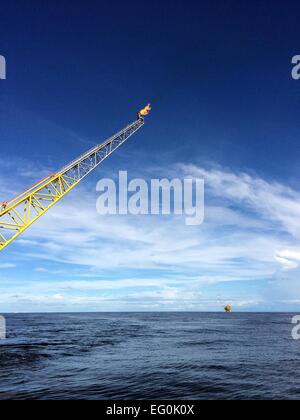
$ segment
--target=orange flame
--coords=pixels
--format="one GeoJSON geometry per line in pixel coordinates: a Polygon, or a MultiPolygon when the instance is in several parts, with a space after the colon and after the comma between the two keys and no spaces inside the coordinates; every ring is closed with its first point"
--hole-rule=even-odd
{"type": "Polygon", "coordinates": [[[144,117],[149,115],[152,109],[151,104],[149,104],[139,112],[139,115],[143,117],[144,117]]]}

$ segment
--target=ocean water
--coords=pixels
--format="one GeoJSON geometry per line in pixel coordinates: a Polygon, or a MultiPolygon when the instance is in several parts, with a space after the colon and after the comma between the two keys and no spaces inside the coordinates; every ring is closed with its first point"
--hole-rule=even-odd
{"type": "Polygon", "coordinates": [[[293,341],[291,335],[291,314],[248,314],[162,313],[102,314],[53,314],[7,315],[8,339],[0,342],[0,399],[177,399],[199,400],[208,399],[300,399],[300,341],[293,341]]]}

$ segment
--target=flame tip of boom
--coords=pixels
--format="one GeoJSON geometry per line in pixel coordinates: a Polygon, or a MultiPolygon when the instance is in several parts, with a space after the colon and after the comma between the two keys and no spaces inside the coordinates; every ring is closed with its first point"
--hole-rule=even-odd
{"type": "Polygon", "coordinates": [[[139,117],[144,117],[149,115],[152,109],[152,105],[150,103],[145,107],[138,113],[139,117]]]}

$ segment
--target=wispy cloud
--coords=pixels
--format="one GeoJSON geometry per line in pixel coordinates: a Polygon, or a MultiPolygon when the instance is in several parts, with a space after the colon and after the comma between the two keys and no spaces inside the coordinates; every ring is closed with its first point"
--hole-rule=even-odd
{"type": "Polygon", "coordinates": [[[8,269],[15,268],[16,266],[15,264],[9,263],[0,263],[0,269],[8,269]]]}
{"type": "Polygon", "coordinates": [[[218,167],[209,169],[193,165],[176,165],[168,170],[175,171],[180,176],[190,175],[206,179],[206,222],[200,227],[185,226],[184,221],[179,217],[143,216],[98,216],[95,206],[97,196],[94,184],[86,183],[48,213],[15,244],[15,257],[18,262],[35,261],[32,271],[43,278],[41,285],[31,284],[35,291],[57,303],[53,296],[60,295],[65,303],[75,304],[76,290],[81,296],[77,296],[83,307],[89,299],[100,298],[107,302],[122,301],[122,308],[150,307],[173,308],[214,308],[226,299],[234,301],[237,306],[243,308],[255,307],[265,300],[272,301],[272,293],[262,293],[259,285],[255,291],[249,287],[249,282],[261,283],[270,281],[277,286],[278,278],[288,272],[291,277],[296,274],[300,261],[299,241],[300,237],[300,194],[288,186],[263,179],[258,176],[230,171],[218,167]],[[242,282],[244,287],[235,292],[234,287],[242,282]],[[232,284],[230,289],[221,285],[232,284]]]}
{"type": "Polygon", "coordinates": [[[300,227],[299,223],[300,207],[300,193],[285,185],[280,184],[276,182],[268,182],[258,177],[252,176],[246,173],[235,173],[219,169],[208,170],[191,165],[181,165],[182,170],[186,173],[205,178],[206,184],[213,195],[222,198],[228,206],[240,205],[243,211],[248,211],[258,218],[264,221],[266,227],[274,228],[281,229],[283,233],[288,233],[297,238],[300,238],[300,227]]]}

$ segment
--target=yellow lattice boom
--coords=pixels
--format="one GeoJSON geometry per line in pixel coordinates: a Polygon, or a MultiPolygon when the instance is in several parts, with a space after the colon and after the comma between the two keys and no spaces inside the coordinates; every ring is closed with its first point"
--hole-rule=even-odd
{"type": "Polygon", "coordinates": [[[1,204],[0,211],[0,252],[4,249],[67,194],[73,189],[92,171],[144,125],[144,116],[149,114],[141,114],[142,110],[138,115],[138,119],[118,133],[103,143],[93,148],[58,172],[50,175],[16,197],[9,201],[1,204]]]}

